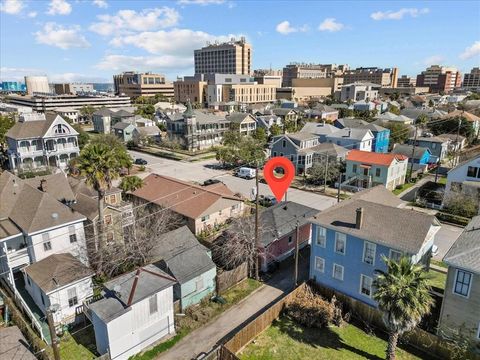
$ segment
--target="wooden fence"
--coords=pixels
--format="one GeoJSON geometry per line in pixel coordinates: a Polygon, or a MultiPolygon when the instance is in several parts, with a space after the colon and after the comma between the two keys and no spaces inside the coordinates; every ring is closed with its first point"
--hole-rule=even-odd
{"type": "Polygon", "coordinates": [[[272,322],[279,317],[284,307],[285,302],[292,298],[296,293],[306,286],[305,284],[301,284],[300,286],[280,299],[273,305],[237,332],[225,343],[225,347],[230,351],[235,354],[239,351],[262,332],[271,325],[272,322]]]}
{"type": "Polygon", "coordinates": [[[248,270],[247,263],[244,263],[234,269],[229,271],[217,269],[217,291],[220,295],[222,293],[234,285],[247,278],[248,274],[248,270]]]}

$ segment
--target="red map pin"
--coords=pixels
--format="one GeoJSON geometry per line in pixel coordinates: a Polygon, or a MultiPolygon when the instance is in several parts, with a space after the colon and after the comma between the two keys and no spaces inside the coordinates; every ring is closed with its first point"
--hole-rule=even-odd
{"type": "Polygon", "coordinates": [[[292,162],[288,159],[284,157],[274,157],[267,162],[264,167],[264,177],[271,190],[275,196],[278,202],[282,202],[281,201],[284,195],[291,183],[294,177],[295,173],[295,168],[292,162]],[[274,170],[277,168],[282,168],[284,174],[280,179],[274,175],[274,170]]]}

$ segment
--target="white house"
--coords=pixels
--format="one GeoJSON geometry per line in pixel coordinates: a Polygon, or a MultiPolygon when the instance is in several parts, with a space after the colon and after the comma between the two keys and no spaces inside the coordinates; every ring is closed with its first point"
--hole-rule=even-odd
{"type": "Polygon", "coordinates": [[[108,353],[111,359],[127,360],[131,356],[141,351],[163,337],[175,333],[173,302],[173,285],[177,282],[174,278],[162,271],[154,265],[148,265],[135,271],[120,276],[104,284],[104,297],[100,300],[87,305],[87,315],[91,320],[94,327],[97,350],[102,355],[108,353]]]}
{"type": "Polygon", "coordinates": [[[355,149],[365,151],[372,151],[374,136],[372,132],[368,129],[356,128],[344,128],[327,135],[325,136],[326,142],[333,143],[351,150],[351,149],[355,149]]]}
{"type": "Polygon", "coordinates": [[[480,155],[478,155],[471,159],[464,161],[448,172],[444,198],[444,203],[455,193],[463,193],[476,198],[480,204],[480,155]]]}
{"type": "Polygon", "coordinates": [[[39,309],[45,314],[48,307],[55,307],[53,314],[55,324],[68,324],[77,322],[83,318],[76,315],[82,313],[77,309],[82,308],[83,301],[93,296],[93,290],[92,277],[95,273],[69,253],[63,253],[61,254],[53,254],[35,263],[24,268],[24,275],[25,287],[39,309]]]}
{"type": "Polygon", "coordinates": [[[47,113],[45,119],[37,118],[27,118],[23,117],[5,134],[8,148],[7,154],[11,170],[44,168],[45,166],[57,167],[64,169],[68,166],[69,161],[77,156],[80,151],[78,144],[78,132],[60,116],[56,114],[47,113]]]}

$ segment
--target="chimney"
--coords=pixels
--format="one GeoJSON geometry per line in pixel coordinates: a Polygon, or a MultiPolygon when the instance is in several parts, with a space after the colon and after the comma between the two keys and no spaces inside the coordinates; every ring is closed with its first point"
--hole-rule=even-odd
{"type": "Polygon", "coordinates": [[[40,182],[40,189],[42,192],[46,192],[47,190],[47,181],[46,179],[42,179],[40,182]]]}
{"type": "Polygon", "coordinates": [[[362,209],[361,207],[356,209],[356,223],[355,225],[356,229],[360,229],[362,228],[363,220],[363,207],[362,209]]]}

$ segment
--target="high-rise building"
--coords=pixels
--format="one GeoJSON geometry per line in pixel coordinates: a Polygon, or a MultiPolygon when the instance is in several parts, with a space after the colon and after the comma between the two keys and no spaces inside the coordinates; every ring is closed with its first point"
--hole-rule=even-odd
{"type": "Polygon", "coordinates": [[[115,94],[120,95],[125,95],[134,98],[141,96],[149,97],[160,94],[168,98],[174,97],[174,90],[173,83],[167,81],[164,74],[156,74],[148,72],[146,73],[139,73],[131,71],[116,75],[113,76],[115,94]]]}
{"type": "Polygon", "coordinates": [[[476,90],[476,91],[480,90],[480,69],[479,67],[475,67],[469,72],[471,73],[465,73],[464,76],[462,88],[469,90],[476,90]]]}
{"type": "Polygon", "coordinates": [[[282,87],[292,87],[292,79],[310,79],[327,78],[336,76],[340,76],[348,69],[348,65],[326,64],[313,64],[297,63],[293,63],[288,65],[283,68],[283,76],[282,87]]]}
{"type": "Polygon", "coordinates": [[[48,81],[48,78],[45,76],[25,76],[25,81],[27,93],[28,95],[41,94],[49,94],[51,93],[48,81]]]}
{"type": "Polygon", "coordinates": [[[397,67],[383,69],[375,67],[361,67],[354,69],[345,71],[343,75],[344,79],[344,84],[348,84],[358,82],[368,82],[381,85],[383,87],[390,87],[394,88],[397,87],[398,69],[397,67]]]}
{"type": "Polygon", "coordinates": [[[416,86],[425,87],[429,87],[429,92],[443,92],[448,93],[461,86],[461,81],[462,81],[460,72],[454,67],[449,67],[437,65],[432,65],[425,70],[421,74],[417,75],[416,86]]]}
{"type": "Polygon", "coordinates": [[[416,83],[416,79],[412,77],[406,75],[402,75],[397,81],[397,87],[399,88],[403,88],[414,87],[416,83]]]}
{"type": "Polygon", "coordinates": [[[233,37],[230,42],[209,44],[205,47],[195,50],[194,51],[195,74],[215,74],[213,73],[224,74],[251,75],[252,48],[250,44],[246,43],[245,38],[242,37],[238,42],[233,37]]]}
{"type": "Polygon", "coordinates": [[[179,103],[187,103],[187,101],[204,105],[206,103],[207,83],[206,78],[205,80],[204,75],[200,74],[200,75],[181,78],[174,82],[175,101],[179,103]]]}
{"type": "Polygon", "coordinates": [[[283,74],[282,70],[266,69],[256,69],[258,70],[254,70],[253,76],[255,81],[259,84],[270,85],[275,85],[279,89],[282,85],[282,74],[283,74]]]}

